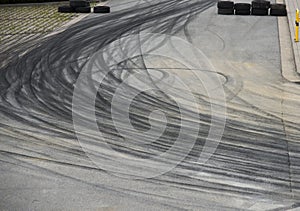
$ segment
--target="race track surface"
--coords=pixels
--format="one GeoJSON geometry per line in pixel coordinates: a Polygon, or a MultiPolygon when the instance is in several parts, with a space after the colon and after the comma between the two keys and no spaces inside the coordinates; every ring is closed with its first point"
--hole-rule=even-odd
{"type": "Polygon", "coordinates": [[[216,1],[192,0],[116,1],[109,2],[112,12],[108,14],[93,14],[62,32],[38,41],[34,47],[20,48],[17,56],[12,57],[0,71],[0,209],[25,210],[91,210],[95,209],[114,210],[285,210],[300,207],[300,153],[300,86],[285,80],[281,75],[280,52],[276,17],[221,16],[216,14],[216,1]]]}

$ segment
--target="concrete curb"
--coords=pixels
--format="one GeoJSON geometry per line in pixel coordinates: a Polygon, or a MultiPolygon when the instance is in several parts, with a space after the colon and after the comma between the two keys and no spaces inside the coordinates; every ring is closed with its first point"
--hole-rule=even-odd
{"type": "MultiPolygon", "coordinates": [[[[287,14],[289,28],[291,35],[291,42],[293,50],[295,62],[296,68],[296,70],[299,74],[300,70],[300,53],[299,55],[300,48],[299,43],[294,42],[294,36],[295,30],[294,26],[295,18],[295,12],[296,8],[294,8],[289,0],[283,2],[287,3],[286,4],[288,12],[288,16],[287,14]]],[[[284,1],[282,0],[281,0],[282,2],[284,1]]]]}
{"type": "MultiPolygon", "coordinates": [[[[299,71],[299,53],[296,48],[295,43],[293,40],[293,36],[291,34],[292,28],[290,20],[292,19],[290,11],[288,11],[288,18],[284,17],[277,17],[278,23],[279,38],[280,44],[281,65],[282,69],[282,76],[287,80],[294,83],[300,83],[300,76],[298,72],[297,73],[297,68],[299,71]]],[[[275,2],[280,3],[284,3],[284,1],[282,0],[278,0],[275,2]]],[[[287,7],[288,9],[288,4],[287,7]]]]}

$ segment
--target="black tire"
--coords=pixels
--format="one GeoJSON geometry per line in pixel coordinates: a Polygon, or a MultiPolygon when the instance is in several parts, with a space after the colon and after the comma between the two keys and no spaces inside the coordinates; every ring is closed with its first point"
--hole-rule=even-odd
{"type": "Polygon", "coordinates": [[[258,0],[253,0],[251,4],[253,9],[269,9],[270,7],[270,1],[258,0]]]}
{"type": "Polygon", "coordinates": [[[234,13],[234,9],[224,9],[220,8],[222,9],[218,9],[218,14],[223,15],[233,15],[234,13]]]}
{"type": "Polygon", "coordinates": [[[250,12],[251,4],[245,3],[237,3],[235,4],[234,5],[234,9],[239,10],[249,10],[250,12]]]}
{"type": "Polygon", "coordinates": [[[74,8],[85,7],[89,7],[90,5],[90,3],[86,1],[82,0],[71,0],[70,2],[70,6],[74,8]]]}
{"type": "Polygon", "coordinates": [[[273,16],[287,16],[287,11],[284,7],[284,9],[271,9],[270,11],[270,15],[273,16]]]}
{"type": "Polygon", "coordinates": [[[63,13],[70,13],[75,12],[73,8],[69,6],[59,6],[58,8],[58,12],[63,13]]]}
{"type": "Polygon", "coordinates": [[[78,13],[90,13],[91,11],[91,7],[78,7],[74,9],[76,10],[75,11],[78,13]]]}
{"type": "Polygon", "coordinates": [[[271,2],[268,0],[252,0],[252,2],[264,3],[268,5],[270,8],[271,2]]]}
{"type": "Polygon", "coordinates": [[[230,1],[219,1],[217,4],[217,8],[220,9],[233,9],[234,7],[234,2],[230,1]]]}
{"type": "Polygon", "coordinates": [[[95,6],[94,9],[94,13],[110,13],[110,7],[106,6],[95,6]]]}
{"type": "Polygon", "coordinates": [[[270,8],[273,9],[286,9],[286,5],[284,4],[271,4],[270,8]]]}
{"type": "Polygon", "coordinates": [[[251,13],[252,15],[263,16],[267,16],[268,14],[268,9],[262,9],[252,8],[251,13]]]}
{"type": "Polygon", "coordinates": [[[251,14],[250,10],[235,10],[235,15],[250,15],[251,14]]]}

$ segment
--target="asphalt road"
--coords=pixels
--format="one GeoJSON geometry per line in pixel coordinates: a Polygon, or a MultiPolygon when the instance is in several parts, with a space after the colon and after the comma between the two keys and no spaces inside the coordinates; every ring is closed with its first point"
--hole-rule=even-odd
{"type": "Polygon", "coordinates": [[[300,207],[299,164],[300,136],[299,103],[299,85],[286,81],[281,75],[280,52],[276,17],[221,16],[216,14],[216,2],[204,0],[193,1],[160,0],[156,1],[110,1],[112,13],[103,15],[93,14],[59,34],[46,38],[30,49],[20,49],[20,53],[0,70],[0,172],[0,209],[18,210],[80,210],[84,209],[125,210],[180,210],[184,209],[203,210],[284,210],[300,207]]]}

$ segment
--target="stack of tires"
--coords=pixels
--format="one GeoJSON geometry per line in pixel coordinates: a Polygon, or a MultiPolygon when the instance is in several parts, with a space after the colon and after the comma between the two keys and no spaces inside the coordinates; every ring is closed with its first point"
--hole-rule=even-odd
{"type": "Polygon", "coordinates": [[[90,3],[84,0],[70,0],[70,7],[71,7],[76,11],[74,12],[81,13],[90,13],[91,11],[90,3]]]}
{"type": "MultiPolygon", "coordinates": [[[[71,13],[75,12],[80,13],[90,13],[91,11],[90,3],[88,1],[84,0],[70,0],[70,5],[68,6],[62,6],[58,7],[58,12],[65,13],[71,13]]],[[[95,6],[94,9],[94,13],[110,13],[110,7],[106,6],[95,6]]]]}
{"type": "Polygon", "coordinates": [[[270,9],[270,15],[273,16],[287,16],[286,4],[285,6],[285,4],[271,4],[270,9]]]}
{"type": "Polygon", "coordinates": [[[269,1],[261,0],[253,0],[252,3],[252,7],[251,14],[254,15],[265,16],[269,14],[270,3],[269,1]]]}
{"type": "Polygon", "coordinates": [[[217,5],[218,10],[218,14],[225,15],[233,15],[234,13],[234,3],[231,1],[219,1],[217,5]]]}
{"type": "Polygon", "coordinates": [[[94,13],[110,13],[110,7],[106,6],[95,6],[94,9],[94,13]]]}
{"type": "Polygon", "coordinates": [[[250,15],[251,11],[251,5],[247,3],[235,3],[234,6],[235,11],[235,15],[250,15]]]}
{"type": "Polygon", "coordinates": [[[58,12],[65,13],[70,13],[74,12],[81,13],[90,13],[91,11],[90,3],[88,1],[82,0],[70,0],[70,5],[68,6],[62,6],[58,7],[58,12]]]}
{"type": "Polygon", "coordinates": [[[223,1],[222,0],[218,2],[217,6],[218,10],[218,14],[227,15],[234,15],[232,14],[239,15],[254,15],[265,16],[269,15],[269,11],[270,11],[270,15],[275,16],[286,16],[287,14],[286,5],[284,4],[271,4],[270,1],[264,0],[253,0],[250,5],[250,3],[235,3],[227,0],[223,1]]]}

